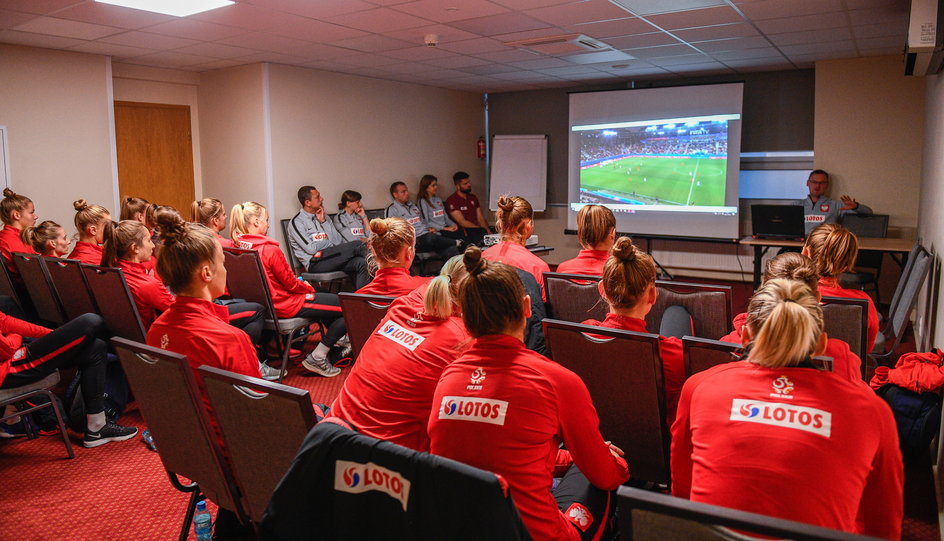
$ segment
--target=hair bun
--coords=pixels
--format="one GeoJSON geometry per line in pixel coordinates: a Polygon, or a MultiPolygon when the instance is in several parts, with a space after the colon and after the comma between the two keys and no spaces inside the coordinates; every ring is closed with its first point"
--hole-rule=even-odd
{"type": "Polygon", "coordinates": [[[479,274],[487,269],[487,260],[483,259],[481,249],[474,245],[467,248],[463,255],[463,263],[469,275],[474,276],[479,274]]]}
{"type": "Polygon", "coordinates": [[[514,210],[515,203],[513,198],[506,195],[501,195],[497,201],[497,205],[502,211],[506,212],[510,212],[514,210]]]}
{"type": "Polygon", "coordinates": [[[385,219],[377,218],[373,218],[369,223],[370,228],[371,232],[379,237],[383,237],[387,233],[388,229],[388,225],[385,219]]]}
{"type": "Polygon", "coordinates": [[[176,210],[171,207],[162,207],[156,211],[155,220],[159,230],[159,235],[162,241],[166,244],[171,244],[179,241],[187,234],[187,225],[176,210]]]}
{"type": "Polygon", "coordinates": [[[625,263],[631,262],[635,260],[637,256],[638,250],[629,237],[621,237],[617,239],[612,248],[612,255],[621,261],[625,263]]]}
{"type": "Polygon", "coordinates": [[[13,190],[8,187],[4,188],[2,194],[3,192],[4,197],[12,197],[16,195],[16,194],[13,190]]]}
{"type": "Polygon", "coordinates": [[[87,209],[89,206],[85,199],[80,199],[75,201],[74,200],[73,206],[75,211],[81,211],[87,209]]]}

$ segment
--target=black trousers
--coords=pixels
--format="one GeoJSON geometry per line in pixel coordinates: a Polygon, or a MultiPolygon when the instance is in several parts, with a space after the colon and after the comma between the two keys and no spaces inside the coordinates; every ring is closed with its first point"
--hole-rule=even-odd
{"type": "Polygon", "coordinates": [[[342,271],[354,275],[356,288],[359,289],[371,281],[365,258],[367,251],[366,246],[363,242],[358,240],[344,243],[336,246],[332,246],[320,252],[320,257],[311,259],[308,266],[308,272],[315,273],[342,271]]]}
{"type": "Polygon", "coordinates": [[[264,326],[264,320],[265,310],[261,304],[244,301],[240,299],[235,299],[223,302],[229,312],[229,323],[233,326],[241,329],[248,334],[253,344],[258,347],[262,345],[262,334],[264,326]]]}
{"type": "Polygon", "coordinates": [[[38,381],[61,368],[75,367],[79,369],[80,383],[86,414],[95,414],[105,411],[103,402],[107,348],[104,341],[94,338],[103,324],[102,318],[95,314],[84,314],[46,335],[28,342],[24,357],[12,361],[11,370],[4,379],[0,388],[13,388],[38,381]]]}
{"type": "Polygon", "coordinates": [[[606,539],[606,535],[601,536],[597,535],[601,528],[606,528],[611,524],[615,505],[615,491],[605,491],[592,485],[583,473],[578,469],[576,465],[572,465],[565,474],[558,486],[552,491],[561,512],[577,531],[582,541],[588,541],[595,538],[606,539]]]}
{"type": "Polygon", "coordinates": [[[306,301],[294,317],[301,317],[320,321],[328,326],[327,332],[320,342],[331,348],[346,334],[346,325],[342,313],[337,295],[330,293],[318,292],[314,300],[306,301]]]}
{"type": "Polygon", "coordinates": [[[455,240],[443,236],[435,232],[429,232],[416,238],[416,252],[435,252],[445,260],[459,254],[455,240]]]}

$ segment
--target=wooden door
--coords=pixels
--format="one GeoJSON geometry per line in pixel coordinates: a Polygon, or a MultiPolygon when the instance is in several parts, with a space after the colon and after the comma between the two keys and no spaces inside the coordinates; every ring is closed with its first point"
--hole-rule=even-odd
{"type": "MultiPolygon", "coordinates": [[[[194,179],[190,111],[189,106],[115,101],[115,120],[120,197],[135,196],[144,198],[154,204],[175,206],[187,220],[190,206],[194,198],[194,179]]],[[[117,218],[120,209],[114,209],[113,217],[117,218]]]]}

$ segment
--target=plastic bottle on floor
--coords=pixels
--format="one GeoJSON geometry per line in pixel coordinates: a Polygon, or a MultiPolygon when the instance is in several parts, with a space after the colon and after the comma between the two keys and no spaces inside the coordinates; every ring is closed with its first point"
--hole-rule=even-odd
{"type": "Polygon", "coordinates": [[[193,521],[195,536],[198,541],[212,541],[212,518],[210,513],[207,509],[205,500],[197,502],[196,511],[193,521]]]}

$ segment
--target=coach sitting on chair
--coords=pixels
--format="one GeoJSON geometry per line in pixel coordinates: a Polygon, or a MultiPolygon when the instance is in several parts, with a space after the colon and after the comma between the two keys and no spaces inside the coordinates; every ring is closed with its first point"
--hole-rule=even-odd
{"type": "Polygon", "coordinates": [[[312,186],[304,186],[298,189],[297,197],[303,208],[292,218],[289,229],[289,239],[290,247],[296,257],[310,273],[320,273],[342,271],[355,275],[355,284],[358,289],[370,282],[365,259],[366,251],[365,244],[359,241],[346,242],[325,213],[323,206],[323,199],[318,190],[312,186]]]}
{"type": "Polygon", "coordinates": [[[838,223],[842,215],[853,214],[866,216],[872,214],[872,209],[858,202],[853,198],[847,195],[842,195],[840,200],[833,200],[826,196],[829,186],[829,174],[820,168],[811,172],[806,183],[810,193],[803,201],[804,209],[805,231],[807,235],[816,227],[825,223],[838,223]]]}

